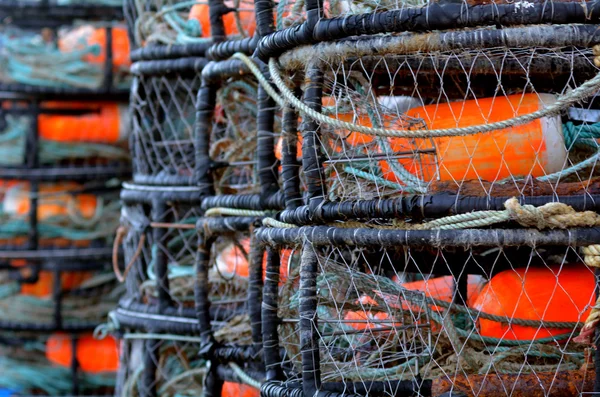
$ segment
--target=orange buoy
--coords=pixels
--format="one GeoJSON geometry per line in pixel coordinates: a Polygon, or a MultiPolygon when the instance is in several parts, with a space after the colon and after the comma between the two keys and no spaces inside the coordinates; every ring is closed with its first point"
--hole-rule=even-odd
{"type": "MultiPolygon", "coordinates": [[[[454,277],[450,276],[444,276],[442,277],[435,277],[424,280],[403,283],[402,285],[406,288],[411,290],[424,292],[426,296],[448,302],[452,302],[455,292],[455,287],[454,277]]],[[[486,284],[486,280],[482,277],[477,275],[468,275],[467,280],[467,305],[470,306],[474,303],[486,284]]],[[[436,306],[431,306],[436,310],[444,310],[436,306]]]]}
{"type": "MultiPolygon", "coordinates": [[[[230,243],[220,251],[216,258],[216,266],[220,273],[221,274],[227,277],[231,277],[235,275],[245,278],[249,278],[249,264],[242,250],[236,244],[230,243]]],[[[287,278],[289,263],[292,250],[288,249],[285,249],[281,251],[280,282],[281,282],[287,278]]],[[[250,252],[250,238],[245,238],[238,242],[246,253],[250,252]]],[[[266,251],[263,257],[263,281],[266,277],[266,251]]]]}
{"type": "MultiPolygon", "coordinates": [[[[595,275],[582,264],[570,266],[555,266],[548,268],[522,268],[504,271],[495,275],[481,292],[473,305],[474,309],[490,314],[505,316],[509,319],[519,319],[572,322],[585,321],[590,311],[589,305],[593,305],[595,301],[595,275]]],[[[480,318],[477,325],[482,336],[514,340],[533,340],[571,332],[571,329],[553,329],[545,327],[531,327],[519,325],[505,324],[480,318]]]]}
{"type": "MultiPolygon", "coordinates": [[[[106,29],[102,27],[95,27],[91,25],[82,25],[69,31],[61,37],[58,42],[59,49],[64,52],[70,52],[84,49],[89,46],[98,45],[101,49],[100,54],[89,54],[85,56],[84,60],[91,63],[102,64],[106,63],[106,52],[107,44],[106,29]]],[[[112,29],[112,58],[114,66],[120,68],[128,68],[131,64],[129,55],[130,51],[130,46],[129,39],[126,28],[119,26],[114,26],[112,29]]]]}
{"type": "MultiPolygon", "coordinates": [[[[513,176],[540,176],[559,171],[563,168],[567,157],[560,116],[542,118],[529,123],[487,133],[455,137],[444,137],[428,139],[387,138],[392,153],[405,155],[401,159],[379,161],[383,176],[388,180],[398,183],[403,183],[393,172],[389,161],[397,161],[409,172],[427,182],[436,180],[447,181],[456,181],[477,179],[493,181],[513,176]]],[[[535,112],[555,101],[555,96],[550,94],[522,94],[422,106],[410,109],[406,115],[422,122],[418,129],[446,129],[488,124],[535,112]]],[[[374,144],[374,136],[343,130],[337,130],[340,140],[332,143],[334,152],[341,153],[352,147],[359,147],[374,144]]],[[[371,128],[372,123],[368,116],[351,113],[339,113],[331,118],[371,128]]],[[[401,130],[407,128],[396,118],[382,115],[382,127],[401,130]]],[[[281,160],[281,138],[276,146],[276,157],[281,160]]],[[[323,98],[324,107],[332,102],[331,98],[323,98]]],[[[297,155],[301,156],[301,147],[299,143],[297,155]]],[[[375,149],[380,155],[381,148],[375,149]]]]}
{"type": "MultiPolygon", "coordinates": [[[[67,216],[74,211],[80,216],[88,219],[95,217],[97,206],[97,198],[95,195],[82,193],[72,193],[82,190],[82,186],[75,183],[64,182],[56,184],[46,184],[40,185],[39,192],[37,219],[41,221],[58,216],[67,216]]],[[[30,206],[30,189],[28,183],[18,183],[8,188],[5,192],[3,200],[3,209],[6,214],[18,217],[24,217],[29,214],[30,206]]]]}
{"type": "Polygon", "coordinates": [[[224,382],[222,392],[222,397],[259,397],[261,392],[257,389],[248,385],[235,383],[231,382],[224,382]]]}
{"type": "MultiPolygon", "coordinates": [[[[254,34],[256,25],[253,2],[241,2],[240,5],[239,17],[241,25],[247,37],[252,37],[254,34]]],[[[202,30],[202,37],[207,38],[211,37],[210,21],[209,6],[206,4],[196,4],[191,8],[188,19],[194,19],[200,22],[202,30]]],[[[225,31],[227,36],[240,34],[235,19],[234,13],[233,11],[223,15],[223,20],[225,31]]],[[[225,7],[234,8],[233,2],[229,0],[224,1],[225,7]]]]}
{"type": "MultiPolygon", "coordinates": [[[[38,280],[34,283],[21,283],[21,294],[43,298],[50,296],[53,291],[53,283],[54,277],[52,273],[47,271],[39,271],[38,280]]],[[[93,276],[92,272],[85,272],[79,271],[77,272],[61,272],[60,274],[62,291],[68,291],[78,287],[93,276]]],[[[25,263],[12,261],[11,263],[13,266],[20,267],[25,263]]]]}
{"type": "MultiPolygon", "coordinates": [[[[411,173],[420,177],[427,183],[438,178],[443,181],[479,179],[493,181],[513,176],[531,176],[535,177],[559,171],[563,168],[567,155],[562,132],[562,124],[559,116],[540,118],[529,123],[487,133],[456,137],[445,137],[429,139],[416,139],[396,138],[390,139],[390,145],[393,152],[434,151],[436,155],[423,154],[397,160],[411,173]]],[[[446,129],[488,124],[535,112],[552,103],[557,99],[552,94],[523,94],[439,104],[410,109],[407,113],[408,116],[422,119],[428,129],[446,129]]],[[[394,175],[387,161],[381,161],[380,165],[386,178],[393,181],[400,182],[394,175]]]]}
{"type": "Polygon", "coordinates": [[[42,103],[42,108],[55,109],[89,109],[89,113],[78,115],[60,115],[42,114],[38,116],[39,135],[43,139],[64,142],[80,142],[111,143],[122,142],[128,140],[128,109],[126,105],[121,105],[114,102],[78,102],[48,101],[42,103]]]}
{"type": "MultiPolygon", "coordinates": [[[[83,335],[77,338],[76,347],[76,356],[79,367],[85,372],[90,373],[117,372],[119,360],[117,341],[113,338],[109,336],[101,340],[94,339],[92,335],[83,335]]],[[[49,337],[46,343],[46,358],[54,364],[67,367],[71,367],[72,357],[72,344],[71,337],[67,335],[59,333],[55,333],[49,337]]]]}

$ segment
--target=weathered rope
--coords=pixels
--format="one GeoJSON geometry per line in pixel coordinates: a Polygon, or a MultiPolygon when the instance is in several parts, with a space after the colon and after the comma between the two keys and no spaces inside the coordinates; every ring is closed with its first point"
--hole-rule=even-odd
{"type": "Polygon", "coordinates": [[[122,284],[125,280],[127,275],[133,266],[133,265],[138,258],[142,251],[143,246],[145,242],[146,237],[145,233],[141,235],[137,246],[135,251],[129,262],[126,266],[122,274],[119,268],[119,248],[124,238],[128,231],[124,226],[120,226],[117,230],[115,239],[113,243],[112,258],[113,271],[118,281],[122,284]]]}
{"type": "Polygon", "coordinates": [[[255,216],[258,217],[267,215],[265,211],[250,210],[244,209],[238,209],[221,207],[209,208],[205,213],[205,216],[208,217],[224,215],[231,216],[244,216],[251,217],[255,216]]]}
{"type": "MultiPolygon", "coordinates": [[[[514,221],[527,228],[548,229],[564,229],[576,227],[595,227],[600,226],[600,215],[593,211],[578,212],[571,207],[563,203],[548,203],[537,208],[531,205],[521,205],[515,197],[504,202],[505,210],[497,211],[493,210],[487,211],[481,211],[449,216],[420,224],[409,224],[400,222],[393,226],[387,225],[366,224],[358,222],[335,223],[331,226],[350,228],[366,227],[370,228],[428,230],[434,229],[445,230],[451,230],[482,227],[509,221],[514,221]]],[[[280,222],[270,218],[263,219],[263,226],[289,228],[297,226],[280,222]]],[[[596,260],[600,265],[600,257],[588,260],[596,260]]],[[[600,252],[600,244],[597,251],[600,252]]]]}
{"type": "Polygon", "coordinates": [[[421,137],[425,138],[435,137],[463,136],[489,132],[524,124],[544,117],[558,114],[571,105],[594,95],[600,87],[600,73],[577,88],[558,98],[555,102],[540,110],[524,115],[493,123],[458,128],[426,130],[399,130],[367,127],[335,119],[312,109],[295,97],[294,93],[289,89],[283,80],[274,58],[269,59],[269,71],[273,82],[283,97],[275,91],[252,59],[241,53],[236,53],[232,57],[242,61],[256,77],[267,93],[282,107],[288,102],[305,115],[315,120],[338,129],[342,129],[371,135],[391,137],[405,137],[410,138],[421,137]]]}
{"type": "Polygon", "coordinates": [[[249,375],[242,370],[236,363],[230,362],[229,365],[230,367],[238,377],[243,383],[260,390],[261,386],[261,382],[258,381],[254,379],[249,375]]]}
{"type": "MultiPolygon", "coordinates": [[[[600,295],[592,308],[579,335],[573,340],[579,343],[592,344],[596,335],[596,329],[600,320],[600,295]]],[[[587,247],[583,247],[581,251],[584,256],[584,261],[587,266],[594,268],[600,268],[600,245],[596,244],[587,247]]]]}
{"type": "Polygon", "coordinates": [[[262,222],[264,226],[268,227],[281,228],[296,228],[297,226],[293,224],[286,223],[275,220],[277,219],[269,218],[264,218],[262,222]]]}

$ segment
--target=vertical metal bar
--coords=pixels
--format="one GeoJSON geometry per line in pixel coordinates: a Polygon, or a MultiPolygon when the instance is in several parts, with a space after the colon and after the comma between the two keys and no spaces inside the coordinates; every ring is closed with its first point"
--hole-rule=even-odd
{"type": "Polygon", "coordinates": [[[71,342],[71,366],[70,366],[72,382],[72,396],[78,396],[80,392],[79,389],[79,363],[77,357],[77,352],[78,338],[76,334],[72,334],[70,342],[71,342]]]}
{"type": "Polygon", "coordinates": [[[195,129],[195,158],[194,181],[202,190],[203,194],[208,195],[214,194],[214,189],[211,171],[211,160],[209,156],[210,140],[214,110],[216,103],[216,87],[204,80],[197,96],[195,129]]]}
{"type": "Polygon", "coordinates": [[[300,191],[300,179],[299,174],[301,165],[298,159],[297,151],[298,139],[298,115],[293,107],[288,106],[283,110],[282,133],[282,147],[281,152],[282,162],[282,168],[283,190],[286,210],[293,210],[299,207],[302,203],[302,199],[300,191]]]}
{"type": "Polygon", "coordinates": [[[106,92],[110,92],[113,86],[114,73],[113,72],[113,60],[114,56],[113,51],[113,31],[112,26],[106,26],[105,29],[106,38],[105,59],[103,75],[103,87],[106,92]]]}
{"type": "Polygon", "coordinates": [[[160,341],[154,340],[148,340],[144,342],[143,357],[143,371],[140,384],[140,397],[157,397],[156,379],[157,375],[157,367],[159,359],[159,353],[160,341]]]}
{"type": "Polygon", "coordinates": [[[281,366],[281,358],[279,350],[279,339],[278,331],[279,319],[277,314],[278,310],[278,301],[280,269],[280,255],[278,250],[271,247],[267,247],[266,277],[263,291],[262,318],[264,323],[262,331],[263,335],[263,346],[266,374],[266,381],[283,380],[283,372],[281,366]]]}
{"type": "Polygon", "coordinates": [[[52,295],[54,306],[54,326],[56,330],[60,330],[63,326],[62,309],[62,290],[61,271],[55,267],[53,270],[53,291],[52,295]]]}
{"type": "MultiPolygon", "coordinates": [[[[151,251],[155,253],[154,262],[155,266],[154,267],[157,283],[158,293],[158,300],[159,312],[163,312],[172,303],[171,300],[168,273],[168,259],[165,250],[167,245],[165,239],[167,229],[161,228],[152,228],[153,238],[153,244],[157,247],[151,251]]],[[[152,204],[152,212],[151,219],[156,222],[161,222],[164,220],[166,209],[166,205],[164,201],[160,199],[155,199],[152,204]]]]}
{"type": "MultiPolygon", "coordinates": [[[[320,153],[321,149],[317,135],[319,128],[319,124],[314,120],[310,118],[305,118],[301,125],[301,131],[303,140],[302,145],[302,167],[304,174],[307,187],[308,201],[311,214],[317,209],[324,199],[324,189],[323,166],[320,153]]],[[[304,101],[310,108],[318,112],[322,111],[323,73],[317,66],[310,66],[307,72],[306,79],[307,86],[305,90],[304,101]]]]}
{"type": "Polygon", "coordinates": [[[306,243],[303,247],[300,268],[300,307],[299,311],[300,321],[299,323],[302,365],[302,385],[305,397],[310,397],[315,396],[320,389],[321,382],[318,326],[317,305],[317,285],[318,259],[314,248],[310,243],[306,243]]]}

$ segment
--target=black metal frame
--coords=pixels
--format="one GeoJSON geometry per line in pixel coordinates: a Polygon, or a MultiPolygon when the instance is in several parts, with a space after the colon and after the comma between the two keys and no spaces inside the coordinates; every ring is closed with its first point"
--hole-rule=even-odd
{"type": "Polygon", "coordinates": [[[76,2],[70,5],[62,5],[54,0],[41,0],[37,1],[21,0],[2,0],[0,3],[0,18],[3,22],[27,28],[48,27],[53,27],[71,23],[76,19],[99,20],[119,20],[123,18],[123,12],[122,7],[90,4],[79,4],[76,2]]]}
{"type": "MultiPolygon", "coordinates": [[[[474,210],[501,210],[508,197],[472,197],[446,193],[427,195],[414,195],[391,199],[328,202],[322,174],[323,164],[319,147],[319,124],[308,117],[304,119],[300,129],[303,141],[301,164],[296,157],[298,113],[291,107],[284,109],[282,164],[284,209],[276,219],[299,226],[295,228],[260,228],[254,233],[257,242],[267,247],[267,276],[263,292],[263,346],[267,380],[261,388],[261,397],[319,396],[326,397],[369,395],[375,396],[394,395],[398,396],[431,395],[432,380],[401,381],[392,385],[382,382],[373,382],[367,386],[356,383],[321,383],[319,369],[319,342],[316,327],[316,277],[319,272],[314,251],[326,247],[365,247],[393,249],[397,247],[461,248],[480,247],[545,247],[586,246],[600,242],[599,228],[560,230],[546,232],[518,229],[475,229],[448,231],[393,230],[342,228],[318,225],[336,221],[375,219],[406,219],[420,220],[470,212],[474,210]],[[277,326],[278,287],[280,264],[279,248],[303,246],[300,279],[300,326],[302,361],[302,385],[286,383],[281,364],[277,326]],[[304,194],[300,193],[300,168],[306,188],[304,194]]],[[[420,7],[327,19],[319,15],[324,3],[318,0],[308,0],[306,4],[307,21],[299,26],[268,34],[260,40],[257,51],[260,60],[265,62],[299,46],[328,42],[362,40],[353,36],[408,31],[419,32],[491,25],[499,27],[543,23],[566,24],[572,23],[597,24],[600,20],[600,2],[586,3],[588,14],[579,3],[535,4],[525,12],[518,11],[514,4],[474,5],[443,3],[420,7]]],[[[519,196],[520,203],[539,206],[551,202],[564,202],[579,211],[587,210],[600,211],[597,194],[583,194],[568,196],[519,196]]],[[[320,113],[323,93],[323,72],[318,63],[308,65],[304,80],[303,102],[320,113]]],[[[597,366],[595,392],[600,392],[600,370],[597,366]]],[[[593,31],[596,27],[589,25],[580,29],[593,31]]],[[[461,280],[455,279],[456,288],[461,288],[461,280]]],[[[595,41],[589,36],[590,42],[579,44],[587,46],[595,41]]],[[[492,33],[485,39],[499,39],[492,33]]],[[[467,299],[459,290],[457,296],[467,299]]],[[[600,346],[600,337],[594,344],[600,346]]],[[[447,33],[460,35],[460,31],[447,33]]]]}

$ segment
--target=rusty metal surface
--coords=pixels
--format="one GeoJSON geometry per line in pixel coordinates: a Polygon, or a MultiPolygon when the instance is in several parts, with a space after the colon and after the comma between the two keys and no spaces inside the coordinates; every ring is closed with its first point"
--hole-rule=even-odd
{"type": "Polygon", "coordinates": [[[565,371],[541,373],[506,374],[491,373],[486,375],[458,375],[451,378],[447,377],[434,380],[432,386],[432,396],[437,396],[450,391],[463,393],[467,396],[488,397],[496,397],[502,395],[509,395],[513,397],[573,397],[578,396],[583,392],[592,392],[595,377],[594,370],[577,371],[565,371]]]}

